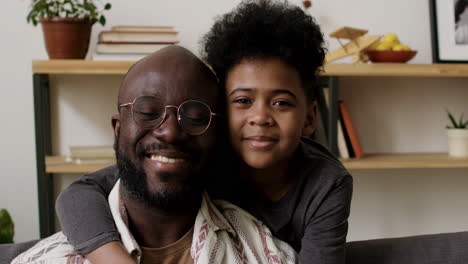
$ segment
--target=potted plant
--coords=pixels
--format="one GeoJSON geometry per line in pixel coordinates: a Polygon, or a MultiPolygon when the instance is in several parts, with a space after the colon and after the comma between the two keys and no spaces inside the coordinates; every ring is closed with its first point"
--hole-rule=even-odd
{"type": "Polygon", "coordinates": [[[0,209],[0,244],[9,243],[13,243],[14,231],[14,224],[11,217],[6,209],[0,209]]]}
{"type": "Polygon", "coordinates": [[[468,120],[464,120],[463,113],[457,121],[451,113],[447,110],[448,116],[451,122],[451,126],[447,126],[447,130],[449,151],[449,155],[453,157],[465,158],[468,157],[468,120]]]}
{"type": "Polygon", "coordinates": [[[31,9],[27,17],[27,22],[32,23],[35,27],[40,21],[43,29],[46,49],[50,59],[81,59],[85,57],[88,50],[92,25],[98,22],[102,25],[105,25],[106,21],[102,11],[111,9],[111,3],[103,4],[103,8],[99,9],[96,1],[90,0],[32,0],[31,9]]]}

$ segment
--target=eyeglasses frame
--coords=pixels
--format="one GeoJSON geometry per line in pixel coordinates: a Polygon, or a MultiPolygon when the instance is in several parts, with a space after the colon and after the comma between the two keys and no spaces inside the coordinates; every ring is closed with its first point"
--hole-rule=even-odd
{"type": "Polygon", "coordinates": [[[133,121],[141,128],[143,129],[150,130],[158,128],[163,124],[166,119],[167,112],[167,108],[173,108],[177,109],[176,114],[177,112],[177,118],[180,129],[186,133],[193,136],[197,136],[202,134],[210,127],[213,117],[213,116],[217,116],[217,113],[212,112],[211,107],[210,109],[209,105],[202,101],[196,100],[189,100],[182,102],[179,106],[173,105],[165,105],[164,109],[163,118],[162,118],[160,123],[157,125],[151,128],[145,128],[140,126],[135,117],[134,112],[134,104],[139,98],[148,96],[149,97],[153,97],[155,96],[148,95],[144,95],[142,96],[136,97],[132,102],[119,105],[119,108],[130,106],[130,113],[131,111],[133,121]],[[180,122],[181,118],[180,113],[180,107],[186,103],[188,103],[189,102],[195,102],[200,103],[206,106],[210,112],[210,119],[205,129],[199,133],[195,134],[188,133],[181,127],[180,122]]]}

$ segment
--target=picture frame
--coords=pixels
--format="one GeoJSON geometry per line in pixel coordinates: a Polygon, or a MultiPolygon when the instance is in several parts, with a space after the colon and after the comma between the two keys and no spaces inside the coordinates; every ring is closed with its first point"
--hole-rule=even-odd
{"type": "Polygon", "coordinates": [[[432,55],[434,63],[468,63],[468,0],[429,0],[430,8],[432,47],[432,55]]]}

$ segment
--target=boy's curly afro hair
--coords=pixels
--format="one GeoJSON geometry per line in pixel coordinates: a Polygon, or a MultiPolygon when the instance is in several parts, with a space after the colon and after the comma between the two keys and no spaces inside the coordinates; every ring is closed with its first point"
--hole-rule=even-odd
{"type": "Polygon", "coordinates": [[[236,9],[218,18],[212,28],[203,38],[201,42],[202,46],[201,54],[206,62],[211,65],[223,86],[229,71],[244,59],[257,59],[278,58],[294,68],[299,72],[309,103],[315,99],[315,88],[318,82],[317,74],[323,64],[325,53],[323,45],[323,36],[319,27],[311,16],[305,14],[301,8],[282,2],[271,0],[248,0],[242,2],[236,9]]]}

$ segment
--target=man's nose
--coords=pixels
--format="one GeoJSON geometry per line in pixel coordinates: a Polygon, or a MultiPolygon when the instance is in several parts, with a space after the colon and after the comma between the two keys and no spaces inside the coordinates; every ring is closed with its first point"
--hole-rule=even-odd
{"type": "Polygon", "coordinates": [[[168,143],[172,143],[185,140],[188,136],[181,128],[178,121],[177,108],[169,106],[166,110],[166,113],[164,119],[159,127],[152,130],[154,136],[163,141],[168,143]]]}
{"type": "Polygon", "coordinates": [[[263,126],[272,126],[274,123],[274,119],[272,118],[270,106],[266,104],[262,104],[258,103],[260,104],[255,104],[251,107],[249,115],[248,120],[249,125],[256,126],[254,125],[263,126]]]}

